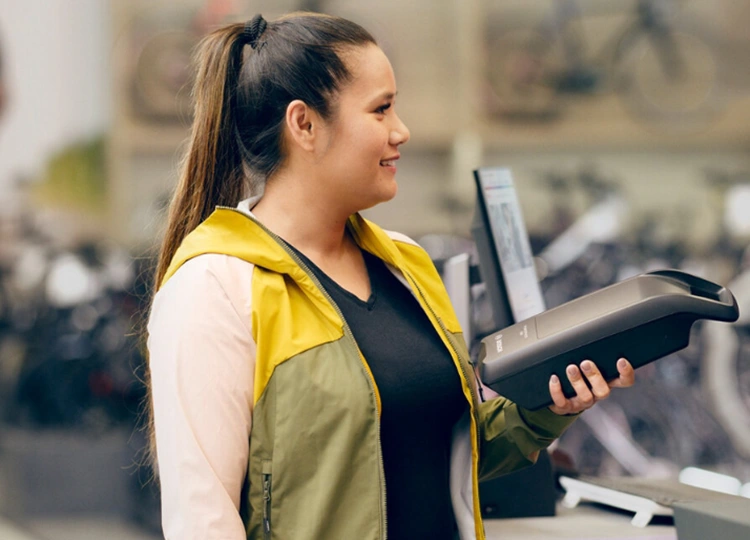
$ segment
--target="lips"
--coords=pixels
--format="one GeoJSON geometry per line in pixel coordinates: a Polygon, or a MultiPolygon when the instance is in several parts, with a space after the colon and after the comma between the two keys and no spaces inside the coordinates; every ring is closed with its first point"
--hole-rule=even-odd
{"type": "Polygon", "coordinates": [[[392,157],[385,160],[380,160],[380,165],[386,167],[395,167],[395,163],[397,159],[398,160],[400,156],[396,156],[392,157]]]}

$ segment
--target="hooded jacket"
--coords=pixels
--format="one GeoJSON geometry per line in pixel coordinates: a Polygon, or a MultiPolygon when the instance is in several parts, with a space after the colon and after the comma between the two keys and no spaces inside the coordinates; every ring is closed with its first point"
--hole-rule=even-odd
{"type": "MultiPolygon", "coordinates": [[[[183,240],[167,271],[162,286],[188,261],[205,253],[224,254],[248,262],[247,271],[251,272],[251,326],[253,344],[247,358],[254,375],[252,393],[252,423],[247,470],[239,510],[249,539],[283,539],[306,540],[335,539],[382,540],[386,538],[386,493],[379,432],[380,396],[370,369],[340,311],[313,274],[282,241],[244,210],[220,207],[183,240]]],[[[407,237],[383,230],[355,213],[348,222],[349,231],[360,248],[382,259],[418,300],[453,359],[469,408],[452,432],[450,481],[452,502],[461,540],[484,539],[478,491],[478,481],[533,464],[540,449],[549,445],[575,418],[559,416],[546,409],[532,413],[501,397],[481,403],[477,399],[475,381],[464,339],[443,284],[427,253],[407,237]]]]}

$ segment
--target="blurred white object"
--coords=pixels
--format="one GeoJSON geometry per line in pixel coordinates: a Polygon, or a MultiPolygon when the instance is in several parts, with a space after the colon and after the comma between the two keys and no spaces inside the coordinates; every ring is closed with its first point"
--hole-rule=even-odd
{"type": "Polygon", "coordinates": [[[686,484],[697,487],[714,491],[726,493],[734,495],[739,495],[742,487],[740,480],[734,477],[727,475],[695,467],[686,467],[680,471],[678,478],[680,482],[686,484]]]}
{"type": "Polygon", "coordinates": [[[56,258],[51,265],[46,284],[46,295],[50,304],[58,308],[68,308],[86,302],[90,302],[100,295],[102,287],[98,278],[76,255],[66,253],[56,258]]]}
{"type": "Polygon", "coordinates": [[[454,256],[446,261],[443,270],[443,280],[450,299],[467,343],[471,343],[472,336],[471,319],[470,262],[470,256],[467,252],[454,256]]]}
{"type": "Polygon", "coordinates": [[[747,209],[750,208],[750,185],[746,184],[739,184],[728,189],[725,200],[725,207],[724,220],[726,228],[735,236],[746,236],[750,235],[750,214],[747,209]]]}
{"type": "Polygon", "coordinates": [[[607,450],[628,473],[634,476],[641,476],[655,478],[666,478],[674,476],[675,468],[670,462],[650,456],[634,439],[626,422],[618,422],[614,416],[608,412],[606,407],[600,406],[587,410],[585,415],[581,415],[580,420],[590,427],[593,435],[607,450]]]}
{"type": "Polygon", "coordinates": [[[595,205],[577,220],[566,230],[548,245],[539,256],[547,263],[550,275],[554,275],[569,265],[580,257],[592,243],[604,243],[612,241],[620,235],[628,212],[628,205],[622,198],[612,196],[595,205]]]}
{"type": "Polygon", "coordinates": [[[31,245],[26,247],[22,250],[14,268],[13,279],[13,283],[18,290],[25,292],[31,291],[38,287],[44,278],[48,267],[47,252],[42,246],[35,245],[31,245]]]}

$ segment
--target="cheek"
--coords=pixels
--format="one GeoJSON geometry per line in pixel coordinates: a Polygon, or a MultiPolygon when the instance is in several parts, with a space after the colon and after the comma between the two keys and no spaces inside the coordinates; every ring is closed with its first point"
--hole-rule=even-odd
{"type": "Polygon", "coordinates": [[[377,160],[381,157],[387,144],[387,137],[382,126],[371,123],[360,123],[362,124],[352,125],[344,137],[345,144],[354,152],[362,158],[373,158],[377,160]]]}

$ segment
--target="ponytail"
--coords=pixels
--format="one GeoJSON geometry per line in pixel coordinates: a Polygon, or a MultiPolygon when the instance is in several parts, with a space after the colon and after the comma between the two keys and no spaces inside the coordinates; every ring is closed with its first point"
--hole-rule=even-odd
{"type": "MultiPolygon", "coordinates": [[[[154,282],[154,291],[158,290],[174,255],[184,238],[212,213],[217,205],[235,206],[241,199],[244,189],[244,183],[241,154],[235,134],[232,96],[236,87],[244,40],[240,38],[244,27],[240,25],[230,25],[211,33],[201,41],[197,50],[198,71],[193,92],[195,107],[192,131],[178,184],[170,204],[167,225],[158,258],[154,282]]],[[[144,456],[144,461],[152,466],[154,474],[158,476],[150,376],[148,361],[144,367],[144,383],[148,391],[145,401],[145,425],[148,441],[144,456]]]]}
{"type": "Polygon", "coordinates": [[[167,225],[159,255],[155,277],[155,289],[159,288],[174,255],[183,239],[204,220],[208,217],[217,205],[234,206],[242,199],[245,184],[242,163],[242,155],[236,135],[233,104],[245,41],[241,36],[244,28],[240,23],[221,28],[202,39],[197,52],[198,71],[194,89],[195,114],[188,149],[183,162],[181,175],[170,205],[167,225]]]}

